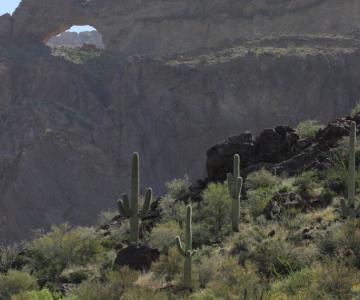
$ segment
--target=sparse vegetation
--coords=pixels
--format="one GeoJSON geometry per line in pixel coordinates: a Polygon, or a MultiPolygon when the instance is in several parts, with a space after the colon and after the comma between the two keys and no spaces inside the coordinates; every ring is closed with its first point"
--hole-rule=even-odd
{"type": "MultiPolygon", "coordinates": [[[[221,183],[210,183],[202,193],[202,201],[195,203],[188,198],[189,178],[174,180],[167,184],[168,192],[160,199],[161,216],[153,227],[143,229],[142,242],[160,250],[160,256],[151,266],[150,270],[143,272],[133,270],[128,267],[116,268],[114,262],[118,249],[125,247],[130,241],[138,242],[129,238],[128,222],[123,222],[114,230],[103,231],[92,228],[71,228],[67,225],[54,226],[52,231],[26,243],[20,255],[16,248],[1,248],[0,253],[0,299],[9,300],[31,299],[48,300],[188,299],[277,299],[301,300],[330,299],[358,300],[360,294],[360,220],[355,216],[344,218],[339,199],[345,195],[348,173],[348,165],[355,166],[355,159],[347,161],[348,155],[338,148],[340,155],[327,170],[307,171],[293,177],[277,176],[264,169],[249,174],[245,180],[241,201],[241,218],[238,232],[234,232],[234,223],[232,217],[233,201],[238,199],[239,193],[233,194],[229,193],[228,181],[221,183]],[[328,182],[334,175],[340,161],[342,166],[340,174],[342,190],[328,182]],[[265,213],[273,201],[280,203],[277,217],[273,218],[265,213]],[[64,283],[69,284],[69,290],[64,294],[60,289],[64,283]]],[[[101,228],[115,217],[114,212],[104,212],[101,216],[98,224],[101,228]]],[[[233,172],[239,178],[236,167],[233,172]]],[[[357,182],[356,174],[351,180],[357,182]]],[[[355,149],[350,147],[353,157],[355,149]]],[[[134,170],[139,166],[135,162],[134,170]]],[[[356,196],[353,200],[358,205],[356,196]]],[[[138,191],[137,184],[133,190],[138,191]]],[[[138,176],[132,179],[137,182],[138,176]]]]}
{"type": "Polygon", "coordinates": [[[319,123],[318,121],[314,120],[307,120],[305,121],[304,121],[299,124],[298,125],[296,129],[298,134],[299,134],[300,138],[314,138],[319,130],[323,128],[324,126],[319,123]]]}

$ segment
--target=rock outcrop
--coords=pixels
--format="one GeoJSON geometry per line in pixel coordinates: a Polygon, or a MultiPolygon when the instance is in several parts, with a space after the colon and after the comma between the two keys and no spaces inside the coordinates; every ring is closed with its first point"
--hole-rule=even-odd
{"type": "Polygon", "coordinates": [[[160,55],[174,53],[185,52],[204,47],[213,47],[222,44],[224,40],[251,39],[261,38],[271,35],[290,34],[339,35],[357,34],[360,28],[359,16],[360,12],[359,0],[252,0],[208,0],[204,1],[182,0],[171,1],[165,0],[156,1],[152,0],[56,0],[23,0],[9,21],[9,16],[0,17],[0,24],[6,24],[0,28],[0,38],[11,36],[13,40],[47,42],[51,37],[60,33],[74,25],[92,25],[102,34],[105,46],[110,50],[127,54],[156,54],[160,55]]]}
{"type": "Polygon", "coordinates": [[[360,128],[360,114],[356,114],[353,118],[349,117],[336,119],[328,124],[324,129],[320,129],[315,138],[300,139],[295,130],[289,127],[281,126],[263,130],[255,139],[251,133],[247,132],[237,136],[230,137],[225,141],[214,146],[207,151],[207,170],[208,176],[206,181],[211,182],[222,181],[226,180],[226,174],[232,171],[233,157],[235,154],[239,154],[241,158],[241,174],[246,177],[250,173],[265,168],[278,175],[284,174],[288,176],[293,176],[308,170],[312,170],[316,169],[320,170],[325,169],[333,163],[330,150],[337,145],[344,137],[349,135],[351,121],[356,121],[360,128]]]}

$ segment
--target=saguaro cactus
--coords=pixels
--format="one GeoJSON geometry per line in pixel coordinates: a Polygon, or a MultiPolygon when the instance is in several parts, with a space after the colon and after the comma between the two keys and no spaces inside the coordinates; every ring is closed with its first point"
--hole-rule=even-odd
{"type": "Polygon", "coordinates": [[[360,204],[356,209],[355,196],[355,187],[356,165],[355,157],[356,147],[356,131],[357,129],[356,122],[351,122],[350,134],[349,141],[349,155],[348,164],[349,162],[348,171],[348,177],[347,204],[343,198],[341,201],[341,207],[343,215],[346,217],[354,218],[360,209],[360,204]]]}
{"type": "Polygon", "coordinates": [[[187,206],[186,219],[185,243],[185,249],[183,246],[181,242],[181,240],[179,236],[176,237],[176,243],[179,253],[185,258],[184,265],[184,287],[190,289],[192,286],[192,257],[195,253],[196,252],[192,250],[192,227],[191,223],[192,215],[192,208],[189,204],[189,206],[187,206]]]}
{"type": "Polygon", "coordinates": [[[233,166],[233,173],[228,173],[227,176],[227,181],[228,185],[229,193],[232,199],[232,213],[231,217],[232,221],[232,227],[235,232],[239,232],[240,216],[240,200],[243,181],[242,177],[240,177],[240,156],[237,154],[234,155],[233,166]]]}
{"type": "Polygon", "coordinates": [[[139,172],[139,154],[134,152],[132,160],[131,186],[131,197],[129,202],[128,194],[124,194],[122,198],[118,202],[118,208],[120,213],[124,216],[130,219],[130,240],[135,243],[138,243],[139,239],[139,218],[144,217],[148,213],[152,199],[152,189],[150,188],[147,190],[143,207],[141,211],[139,211],[140,183],[139,172]]]}

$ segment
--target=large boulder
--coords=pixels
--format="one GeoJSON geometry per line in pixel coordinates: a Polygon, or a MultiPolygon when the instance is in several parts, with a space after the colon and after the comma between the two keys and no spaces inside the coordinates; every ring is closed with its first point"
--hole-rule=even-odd
{"type": "Polygon", "coordinates": [[[114,268],[120,268],[126,266],[130,267],[132,269],[142,271],[146,271],[151,268],[151,264],[159,258],[160,254],[159,250],[151,248],[146,245],[131,245],[119,251],[114,264],[114,268]]]}

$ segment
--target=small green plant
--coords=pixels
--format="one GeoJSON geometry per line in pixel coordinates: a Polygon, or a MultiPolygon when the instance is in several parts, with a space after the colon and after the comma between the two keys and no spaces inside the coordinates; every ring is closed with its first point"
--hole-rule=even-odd
{"type": "Polygon", "coordinates": [[[49,290],[45,289],[44,289],[40,291],[28,291],[17,294],[12,296],[11,299],[12,300],[54,300],[54,299],[49,290]]]}
{"type": "Polygon", "coordinates": [[[139,212],[139,199],[140,189],[139,166],[139,153],[134,153],[132,160],[131,188],[131,202],[126,194],[124,194],[122,199],[119,200],[118,203],[119,212],[124,216],[130,219],[130,238],[133,243],[138,243],[139,239],[139,218],[146,216],[149,211],[152,198],[152,189],[150,188],[148,189],[146,194],[145,199],[142,210],[139,212]]]}
{"type": "Polygon", "coordinates": [[[5,300],[9,300],[11,297],[13,295],[24,292],[38,289],[37,279],[28,273],[14,270],[9,270],[7,274],[0,274],[0,299],[5,300]]]}
{"type": "Polygon", "coordinates": [[[355,177],[356,173],[355,148],[356,142],[356,131],[357,129],[356,122],[352,122],[350,130],[349,151],[348,179],[347,203],[343,198],[341,201],[341,206],[342,214],[346,217],[354,218],[360,211],[360,205],[355,204],[355,191],[356,187],[355,183],[356,179],[355,177]]]}
{"type": "Polygon", "coordinates": [[[360,113],[360,103],[357,103],[355,107],[351,110],[351,115],[353,118],[356,114],[360,113]]]}
{"type": "Polygon", "coordinates": [[[184,264],[184,287],[190,289],[192,288],[192,257],[195,253],[195,252],[192,248],[192,227],[191,223],[192,215],[192,208],[189,204],[189,206],[187,206],[186,219],[185,243],[185,247],[182,246],[181,240],[179,236],[176,237],[176,245],[179,252],[185,259],[184,264]]]}
{"type": "Polygon", "coordinates": [[[307,120],[298,124],[296,130],[300,138],[314,138],[319,130],[323,128],[324,126],[319,123],[318,121],[314,120],[307,120]]]}
{"type": "Polygon", "coordinates": [[[239,232],[240,214],[240,200],[243,181],[242,177],[240,177],[240,156],[237,154],[234,155],[233,166],[233,173],[228,173],[227,176],[227,181],[228,185],[229,193],[232,199],[232,211],[231,213],[232,227],[235,232],[239,232]]]}

